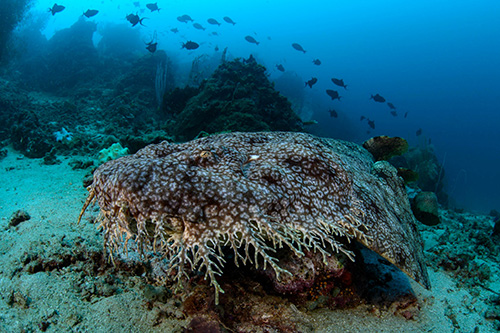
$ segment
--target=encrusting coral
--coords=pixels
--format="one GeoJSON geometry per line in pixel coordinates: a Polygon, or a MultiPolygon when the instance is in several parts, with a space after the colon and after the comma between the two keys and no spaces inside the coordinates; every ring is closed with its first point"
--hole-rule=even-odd
{"type": "Polygon", "coordinates": [[[342,252],[354,261],[354,255],[345,244],[354,239],[385,257],[417,281],[428,287],[429,281],[423,260],[422,247],[402,182],[395,169],[386,162],[374,163],[367,152],[357,145],[300,133],[274,132],[270,133],[234,133],[211,136],[180,144],[164,143],[148,146],[135,154],[107,162],[96,170],[88,198],[80,215],[80,220],[87,206],[95,200],[100,206],[99,220],[104,229],[105,245],[115,252],[133,238],[142,254],[159,253],[168,261],[168,275],[174,274],[178,283],[192,270],[201,270],[215,289],[216,304],[222,289],[215,278],[223,272],[225,258],[224,249],[233,250],[235,265],[271,266],[278,276],[291,273],[281,267],[273,254],[279,248],[287,248],[300,258],[306,250],[322,253],[324,263],[333,252],[342,252]]]}

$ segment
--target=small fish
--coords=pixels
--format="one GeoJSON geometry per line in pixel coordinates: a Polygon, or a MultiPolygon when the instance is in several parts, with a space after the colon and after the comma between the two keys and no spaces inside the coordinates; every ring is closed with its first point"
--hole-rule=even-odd
{"type": "Polygon", "coordinates": [[[193,22],[193,20],[189,15],[185,14],[184,15],[177,17],[177,20],[184,23],[193,22]]]}
{"type": "Polygon", "coordinates": [[[328,111],[330,113],[330,117],[332,117],[337,118],[338,117],[338,113],[335,111],[337,110],[331,109],[328,111]]]}
{"type": "Polygon", "coordinates": [[[311,89],[313,85],[317,83],[318,79],[314,77],[310,79],[311,80],[305,82],[305,86],[307,87],[308,85],[311,89]]]}
{"type": "Polygon", "coordinates": [[[285,72],[285,69],[282,64],[277,64],[276,67],[279,71],[284,72],[285,72]]]}
{"type": "Polygon", "coordinates": [[[214,31],[210,33],[212,34],[210,35],[218,36],[218,33],[216,31],[214,31]]]}
{"type": "Polygon", "coordinates": [[[384,103],[386,101],[384,97],[380,96],[378,93],[374,96],[375,95],[371,95],[370,99],[372,99],[377,102],[382,103],[384,103]]]}
{"type": "Polygon", "coordinates": [[[191,41],[187,41],[186,43],[183,43],[182,48],[186,48],[188,50],[193,50],[198,48],[199,46],[200,45],[195,42],[191,41]]]}
{"type": "Polygon", "coordinates": [[[245,39],[247,42],[252,43],[258,45],[259,45],[259,42],[255,40],[252,36],[246,36],[245,39]]]}
{"type": "Polygon", "coordinates": [[[293,43],[292,46],[295,50],[300,51],[304,53],[306,53],[306,52],[301,45],[297,43],[293,43]]]}
{"type": "Polygon", "coordinates": [[[157,3],[148,3],[150,4],[146,4],[146,6],[151,12],[158,11],[159,13],[160,9],[160,7],[159,9],[157,3]]]}
{"type": "Polygon", "coordinates": [[[420,136],[422,134],[422,130],[420,127],[416,132],[416,136],[420,136]]]}
{"type": "Polygon", "coordinates": [[[226,16],[222,18],[224,19],[223,20],[228,23],[234,25],[236,24],[232,19],[226,16]]]}
{"type": "Polygon", "coordinates": [[[321,61],[319,59],[315,59],[311,62],[313,62],[313,64],[318,66],[321,65],[321,61]]]}
{"type": "Polygon", "coordinates": [[[326,91],[327,95],[331,97],[333,101],[334,100],[337,99],[340,101],[341,96],[340,96],[338,92],[334,90],[327,89],[326,91]]]}
{"type": "Polygon", "coordinates": [[[370,128],[375,129],[375,122],[373,120],[369,120],[368,118],[368,124],[370,128]]]}
{"type": "Polygon", "coordinates": [[[59,5],[58,6],[56,2],[51,9],[50,7],[48,10],[48,11],[52,13],[53,17],[56,13],[58,13],[64,10],[65,8],[65,6],[59,5]]]}
{"type": "Polygon", "coordinates": [[[343,80],[344,79],[339,79],[333,78],[331,80],[335,85],[345,88],[343,89],[347,89],[347,84],[346,86],[343,80]]]}
{"type": "Polygon", "coordinates": [[[391,102],[387,102],[388,107],[392,110],[396,110],[396,108],[391,102]]]}
{"type": "Polygon", "coordinates": [[[404,118],[407,118],[408,112],[405,112],[404,118]]]}
{"type": "Polygon", "coordinates": [[[153,43],[154,42],[150,42],[146,44],[148,45],[147,46],[146,48],[149,52],[154,53],[157,49],[157,42],[153,43]]]}
{"type": "Polygon", "coordinates": [[[88,18],[92,17],[98,14],[99,11],[94,9],[89,9],[84,13],[82,14],[88,18]]]}
{"type": "Polygon", "coordinates": [[[136,26],[138,24],[143,25],[142,22],[145,18],[142,18],[142,19],[136,14],[130,14],[126,16],[127,21],[129,21],[132,25],[132,27],[136,26]]]}
{"type": "Polygon", "coordinates": [[[133,1],[133,5],[136,7],[140,7],[140,2],[139,1],[135,1],[134,3],[133,1]]]}
{"type": "Polygon", "coordinates": [[[174,33],[178,33],[179,32],[178,28],[173,28],[169,30],[174,33]]]}
{"type": "Polygon", "coordinates": [[[217,44],[214,49],[216,53],[217,52],[219,51],[219,48],[217,44]]]}
{"type": "Polygon", "coordinates": [[[194,28],[195,28],[199,30],[205,30],[205,29],[202,25],[198,23],[195,23],[193,24],[194,28]]]}
{"type": "Polygon", "coordinates": [[[396,117],[397,116],[397,112],[393,110],[390,112],[392,116],[396,117]]]}
{"type": "Polygon", "coordinates": [[[207,20],[207,21],[209,24],[216,25],[220,26],[222,24],[220,23],[215,19],[211,18],[210,18],[208,19],[207,20]]]}
{"type": "Polygon", "coordinates": [[[360,121],[364,121],[362,120],[366,119],[366,117],[362,115],[360,118],[360,121]]]}

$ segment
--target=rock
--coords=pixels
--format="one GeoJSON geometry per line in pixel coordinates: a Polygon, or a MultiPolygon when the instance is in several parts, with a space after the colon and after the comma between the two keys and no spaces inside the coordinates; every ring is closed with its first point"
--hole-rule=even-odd
{"type": "Polygon", "coordinates": [[[414,214],[417,219],[424,224],[431,226],[436,225],[440,223],[440,219],[438,215],[438,203],[436,194],[433,192],[420,192],[413,200],[412,205],[412,209],[414,214]]]}
{"type": "Polygon", "coordinates": [[[14,212],[11,217],[9,221],[9,227],[14,227],[25,221],[29,220],[31,218],[29,214],[25,211],[21,210],[17,210],[19,211],[14,212]]]}

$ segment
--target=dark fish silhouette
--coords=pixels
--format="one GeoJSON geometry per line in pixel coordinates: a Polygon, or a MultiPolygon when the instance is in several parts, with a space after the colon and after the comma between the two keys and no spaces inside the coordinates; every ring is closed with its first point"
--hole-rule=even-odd
{"type": "Polygon", "coordinates": [[[82,14],[88,18],[92,17],[98,14],[99,11],[97,10],[92,9],[88,9],[85,13],[82,14]]]}
{"type": "Polygon", "coordinates": [[[390,112],[392,116],[396,117],[397,116],[397,112],[393,110],[390,112]]]}
{"type": "Polygon", "coordinates": [[[145,18],[142,18],[142,19],[136,14],[130,14],[126,16],[127,21],[129,21],[132,25],[132,27],[136,26],[138,24],[143,25],[142,22],[145,18]]]}
{"type": "Polygon", "coordinates": [[[221,25],[216,19],[210,18],[208,19],[207,20],[207,21],[209,24],[216,25],[220,26],[221,25]]]}
{"type": "Polygon", "coordinates": [[[178,28],[173,28],[169,30],[174,33],[178,33],[179,32],[178,28]]]}
{"type": "Polygon", "coordinates": [[[193,20],[189,15],[185,14],[184,15],[177,17],[177,20],[184,23],[188,23],[189,21],[193,22],[193,20]]]}
{"type": "Polygon", "coordinates": [[[420,136],[422,134],[422,130],[420,127],[416,132],[416,136],[420,136]]]}
{"type": "Polygon", "coordinates": [[[218,33],[216,31],[214,31],[210,33],[212,34],[210,35],[218,36],[218,33]]]}
{"type": "Polygon", "coordinates": [[[330,117],[332,117],[337,118],[338,117],[338,113],[335,111],[337,110],[331,109],[328,111],[330,113],[330,117]]]}
{"type": "Polygon", "coordinates": [[[341,96],[339,94],[337,91],[329,89],[326,90],[327,95],[331,97],[332,99],[333,100],[338,99],[340,101],[341,96]]]}
{"type": "Polygon", "coordinates": [[[52,13],[53,17],[56,13],[58,13],[64,10],[65,8],[65,6],[59,5],[58,6],[56,2],[52,7],[53,8],[49,8],[48,11],[52,13]]]}
{"type": "Polygon", "coordinates": [[[319,59],[315,59],[312,61],[314,65],[319,65],[317,66],[321,65],[321,61],[319,59]]]}
{"type": "Polygon", "coordinates": [[[407,118],[408,112],[405,112],[404,118],[407,118]]]}
{"type": "Polygon", "coordinates": [[[259,43],[259,42],[255,40],[252,36],[246,36],[245,39],[247,42],[252,43],[258,45],[259,43]]]}
{"type": "Polygon", "coordinates": [[[193,50],[198,48],[199,46],[200,45],[195,42],[191,41],[187,41],[186,43],[183,43],[182,48],[186,48],[188,50],[193,50]]]}
{"type": "Polygon", "coordinates": [[[369,120],[368,118],[368,124],[370,128],[375,129],[375,122],[373,120],[369,120]]]}
{"type": "Polygon", "coordinates": [[[194,28],[195,28],[199,30],[205,30],[205,29],[202,25],[198,23],[195,23],[193,24],[194,28]]]}
{"type": "Polygon", "coordinates": [[[284,72],[285,71],[285,67],[284,69],[283,65],[279,64],[277,65],[276,66],[276,67],[279,71],[284,72]]]}
{"type": "Polygon", "coordinates": [[[388,107],[392,110],[396,110],[396,108],[391,102],[387,102],[388,107]]]}
{"type": "Polygon", "coordinates": [[[347,84],[346,86],[343,80],[344,79],[339,79],[333,78],[331,80],[335,85],[345,88],[343,89],[347,89],[347,84]]]}
{"type": "Polygon", "coordinates": [[[370,99],[372,99],[377,102],[384,103],[386,101],[384,97],[380,96],[378,93],[374,96],[375,95],[371,95],[370,99]]]}
{"type": "Polygon", "coordinates": [[[223,20],[228,23],[234,25],[236,24],[232,19],[226,16],[222,18],[224,19],[223,20]]]}
{"type": "Polygon", "coordinates": [[[366,117],[362,115],[360,118],[360,121],[364,121],[362,120],[366,119],[366,117]]]}
{"type": "Polygon", "coordinates": [[[219,51],[219,48],[217,44],[214,49],[216,53],[217,52],[219,51]]]}
{"type": "Polygon", "coordinates": [[[151,43],[148,43],[146,48],[149,52],[154,53],[157,49],[157,42],[153,43],[154,42],[149,42],[151,43]]]}
{"type": "Polygon", "coordinates": [[[308,86],[308,84],[311,89],[313,85],[317,83],[318,79],[314,77],[312,78],[308,81],[305,82],[305,86],[308,86]]]}
{"type": "Polygon", "coordinates": [[[150,12],[158,11],[159,13],[160,9],[160,7],[159,9],[157,3],[148,3],[150,4],[146,4],[146,7],[152,11],[150,12]]]}
{"type": "Polygon", "coordinates": [[[306,53],[306,52],[301,45],[297,43],[293,43],[292,46],[295,50],[300,51],[304,53],[306,53]]]}

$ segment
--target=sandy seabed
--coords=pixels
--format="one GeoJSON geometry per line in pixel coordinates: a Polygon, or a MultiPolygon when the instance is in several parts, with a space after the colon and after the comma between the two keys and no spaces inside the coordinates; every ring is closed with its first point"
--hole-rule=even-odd
{"type": "MultiPolygon", "coordinates": [[[[77,225],[77,218],[87,194],[82,182],[88,170],[73,170],[69,163],[75,158],[59,157],[62,163],[54,165],[44,165],[40,159],[29,159],[10,149],[7,156],[0,161],[0,332],[182,332],[190,322],[183,313],[179,302],[172,298],[164,300],[159,307],[151,306],[154,295],[140,276],[132,276],[110,287],[104,283],[108,277],[104,274],[88,274],[82,267],[87,255],[102,252],[102,237],[95,225],[84,219],[77,225]],[[26,211],[32,218],[17,225],[9,227],[10,216],[18,210],[26,211]],[[59,258],[52,263],[50,258],[59,258]]],[[[430,292],[411,280],[411,286],[418,300],[420,309],[416,317],[409,320],[394,314],[390,309],[376,310],[367,305],[345,310],[314,309],[310,311],[292,310],[303,324],[300,330],[318,332],[495,332],[493,321],[486,319],[484,315],[488,308],[488,299],[495,294],[485,289],[475,296],[467,289],[457,287],[457,281],[447,272],[435,267],[428,267],[432,286],[430,292]]],[[[500,290],[498,264],[491,263],[493,273],[489,285],[491,290],[500,290]]],[[[426,249],[436,241],[436,233],[431,230],[424,232],[426,249]]]]}

